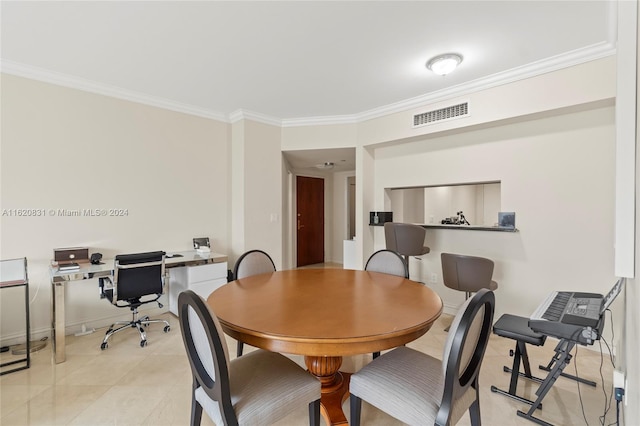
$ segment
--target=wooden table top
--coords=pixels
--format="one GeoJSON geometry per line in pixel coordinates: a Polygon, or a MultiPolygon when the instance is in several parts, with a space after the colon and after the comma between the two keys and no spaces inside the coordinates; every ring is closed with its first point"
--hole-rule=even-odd
{"type": "Polygon", "coordinates": [[[379,351],[402,345],[416,339],[426,333],[442,311],[443,305],[439,296],[427,286],[396,276],[373,272],[338,269],[296,269],[252,276],[231,282],[214,291],[208,298],[207,303],[218,317],[223,328],[227,334],[250,345],[273,351],[311,356],[344,356],[379,351]]]}

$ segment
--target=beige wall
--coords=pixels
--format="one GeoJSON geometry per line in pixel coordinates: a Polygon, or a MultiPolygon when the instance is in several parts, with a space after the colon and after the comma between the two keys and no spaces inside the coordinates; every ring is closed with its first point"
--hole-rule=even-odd
{"type": "MultiPolygon", "coordinates": [[[[411,275],[433,287],[442,298],[451,313],[463,301],[464,295],[443,287],[440,257],[442,251],[489,257],[497,263],[493,278],[499,283],[496,317],[505,312],[529,316],[549,291],[560,288],[605,293],[613,283],[613,221],[615,146],[614,110],[611,106],[532,120],[455,135],[416,141],[396,147],[378,148],[376,154],[375,187],[376,194],[384,193],[385,188],[407,186],[411,184],[432,185],[444,182],[501,180],[501,209],[516,212],[517,233],[503,233],[482,231],[428,230],[426,242],[431,249],[422,262],[412,261],[411,275]],[[437,274],[438,282],[433,284],[428,281],[432,272],[437,274]],[[433,149],[433,146],[445,147],[450,140],[456,147],[433,149]],[[527,297],[522,296],[523,289],[527,289],[527,297]]],[[[376,247],[384,247],[383,230],[374,229],[376,247]]]]}
{"type": "MultiPolygon", "coordinates": [[[[244,183],[242,203],[244,211],[244,240],[245,250],[261,249],[269,253],[278,269],[282,269],[282,255],[283,251],[282,240],[283,231],[282,222],[282,156],[280,148],[281,128],[252,121],[244,120],[244,148],[243,167],[242,171],[244,183]]],[[[232,253],[237,257],[242,253],[232,253]]],[[[234,192],[233,197],[241,196],[234,192]]]]}
{"type": "MultiPolygon", "coordinates": [[[[29,263],[32,329],[35,335],[50,332],[50,289],[48,265],[55,247],[86,246],[109,257],[117,253],[153,250],[185,250],[191,248],[191,238],[198,236],[210,236],[214,250],[226,253],[229,247],[227,198],[229,189],[228,143],[228,124],[3,74],[1,78],[2,89],[1,170],[1,209],[45,209],[43,217],[22,217],[0,216],[0,259],[27,256],[29,263]],[[57,209],[99,209],[126,209],[126,215],[119,217],[60,217],[57,209]]],[[[97,281],[72,283],[67,290],[67,323],[70,330],[78,330],[82,323],[105,322],[108,317],[127,315],[98,298],[97,281]]],[[[23,333],[21,321],[16,324],[13,318],[23,318],[23,305],[14,302],[16,295],[2,291],[1,333],[4,340],[23,333]]]]}

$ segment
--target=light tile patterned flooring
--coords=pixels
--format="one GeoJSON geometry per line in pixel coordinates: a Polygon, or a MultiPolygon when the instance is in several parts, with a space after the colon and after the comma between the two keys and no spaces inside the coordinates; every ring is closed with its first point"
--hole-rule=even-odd
{"type": "MultiPolygon", "coordinates": [[[[101,352],[100,345],[105,330],[101,329],[90,335],[67,337],[67,362],[53,365],[50,341],[43,350],[32,354],[32,365],[30,369],[0,376],[0,424],[4,426],[25,425],[183,425],[189,424],[191,379],[189,365],[184,350],[177,318],[168,313],[163,315],[172,325],[171,331],[165,334],[159,324],[150,325],[148,333],[148,347],[139,347],[139,335],[134,329],[114,335],[107,350],[101,352]]],[[[595,389],[561,377],[544,400],[543,409],[535,415],[556,425],[585,425],[581,405],[589,425],[598,425],[606,406],[601,376],[608,395],[611,388],[612,367],[609,358],[579,346],[577,357],[577,369],[580,376],[598,382],[595,389]]],[[[516,410],[526,410],[528,406],[489,391],[492,384],[507,390],[510,376],[502,371],[503,365],[512,366],[508,351],[514,347],[514,341],[492,335],[481,372],[481,410],[483,425],[534,425],[516,415],[516,410]]],[[[440,359],[446,336],[444,329],[452,320],[451,316],[443,315],[426,335],[408,345],[440,359]]],[[[544,347],[529,347],[531,362],[537,376],[544,377],[544,372],[537,369],[538,364],[548,364],[556,342],[549,339],[544,347]]],[[[389,426],[402,424],[366,404],[363,408],[362,425],[389,426]]],[[[371,360],[371,354],[344,358],[342,371],[354,372],[371,360]]],[[[277,424],[283,426],[308,424],[307,406],[277,424]]],[[[526,380],[520,380],[518,394],[534,399],[537,385],[526,380]]],[[[606,418],[606,425],[615,422],[615,400],[606,418]]],[[[235,340],[227,338],[231,356],[235,354],[235,340]]],[[[564,371],[576,374],[573,361],[564,371]]],[[[469,417],[465,414],[459,425],[469,425],[469,417]]],[[[213,425],[204,414],[202,425],[213,425]]],[[[304,365],[302,357],[292,356],[300,365],[304,365]]],[[[343,408],[348,414],[348,399],[343,408]]],[[[10,356],[2,353],[3,362],[10,356]]],[[[253,350],[248,345],[244,351],[253,350]]]]}

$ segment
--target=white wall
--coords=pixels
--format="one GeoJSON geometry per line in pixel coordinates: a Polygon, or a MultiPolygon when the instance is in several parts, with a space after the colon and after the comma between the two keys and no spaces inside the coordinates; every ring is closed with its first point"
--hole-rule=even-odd
{"type": "Polygon", "coordinates": [[[348,213],[349,195],[349,178],[354,176],[355,172],[337,172],[333,174],[332,206],[331,215],[331,220],[332,226],[328,230],[331,235],[331,245],[329,261],[337,263],[343,263],[343,241],[348,238],[349,217],[348,213]]]}
{"type": "MultiPolygon", "coordinates": [[[[43,217],[0,216],[0,258],[28,257],[29,266],[32,329],[35,336],[49,333],[51,288],[47,269],[55,247],[85,246],[110,258],[117,253],[153,250],[186,250],[191,248],[191,238],[198,236],[210,236],[214,250],[226,253],[228,246],[228,211],[225,205],[228,192],[228,124],[93,94],[2,74],[1,149],[1,209],[45,209],[43,217]],[[50,209],[128,209],[124,217],[63,217],[51,214],[50,209]]],[[[67,324],[72,333],[84,322],[106,323],[114,316],[129,318],[129,313],[113,307],[98,298],[97,281],[89,280],[67,285],[67,324]]],[[[2,291],[0,306],[2,322],[0,330],[3,342],[24,335],[23,323],[13,318],[24,318],[21,297],[2,291]]]]}

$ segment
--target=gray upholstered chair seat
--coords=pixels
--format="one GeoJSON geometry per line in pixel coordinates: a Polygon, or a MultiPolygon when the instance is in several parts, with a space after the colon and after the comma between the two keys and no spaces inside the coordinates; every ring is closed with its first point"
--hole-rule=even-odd
{"type": "Polygon", "coordinates": [[[352,379],[350,383],[350,391],[374,406],[403,422],[411,425],[426,424],[433,424],[441,400],[444,387],[444,380],[441,361],[423,353],[404,347],[398,347],[377,360],[375,369],[364,367],[352,379]]]}
{"type": "MultiPolygon", "coordinates": [[[[317,379],[303,370],[293,361],[278,354],[261,350],[256,350],[231,361],[229,370],[231,397],[231,401],[237,416],[239,425],[269,425],[289,415],[295,407],[302,407],[307,405],[318,398],[320,385],[317,379]]],[[[217,401],[210,400],[202,386],[195,391],[196,400],[202,405],[204,410],[217,425],[224,425],[217,401]]]]}
{"type": "MultiPolygon", "coordinates": [[[[350,391],[374,406],[408,425],[419,425],[434,424],[444,389],[444,379],[441,361],[424,353],[405,347],[399,347],[379,358],[374,369],[370,369],[366,366],[353,376],[350,383],[350,391]]],[[[475,391],[470,387],[455,405],[461,408],[453,411],[451,424],[455,424],[465,413],[475,398],[475,391]]]]}
{"type": "Polygon", "coordinates": [[[443,361],[407,347],[400,347],[377,358],[350,377],[350,426],[359,426],[361,418],[361,404],[363,400],[382,411],[409,425],[431,425],[448,426],[456,424],[468,409],[472,425],[481,426],[478,376],[490,333],[495,303],[494,293],[482,288],[473,298],[467,300],[454,319],[443,352],[443,361]]]}

